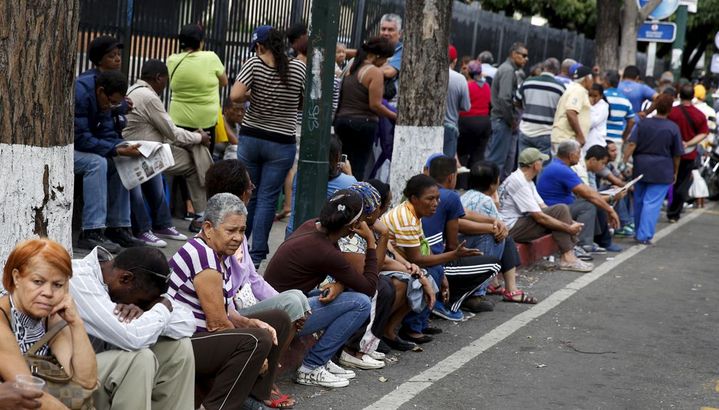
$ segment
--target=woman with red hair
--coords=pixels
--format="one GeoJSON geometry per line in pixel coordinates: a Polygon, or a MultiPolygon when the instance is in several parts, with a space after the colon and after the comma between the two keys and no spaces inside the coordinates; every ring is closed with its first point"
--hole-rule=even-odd
{"type": "MultiPolygon", "coordinates": [[[[0,378],[5,382],[14,382],[18,375],[32,375],[22,355],[45,335],[46,331],[59,323],[66,323],[62,330],[35,354],[43,356],[54,356],[74,382],[87,389],[94,389],[97,384],[97,369],[95,355],[89,339],[68,288],[72,271],[70,255],[59,243],[43,238],[23,241],[11,252],[3,271],[3,286],[8,293],[0,298],[0,364],[0,378]]],[[[39,398],[42,408],[66,408],[60,401],[48,394],[44,394],[39,398]]]]}

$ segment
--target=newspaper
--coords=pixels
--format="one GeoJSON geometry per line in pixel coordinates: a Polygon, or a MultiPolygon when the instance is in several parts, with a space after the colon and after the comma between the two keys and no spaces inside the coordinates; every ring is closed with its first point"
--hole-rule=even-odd
{"type": "Polygon", "coordinates": [[[114,160],[118,173],[123,184],[126,189],[130,190],[136,187],[162,172],[175,164],[170,145],[152,141],[133,141],[123,143],[118,146],[140,144],[139,150],[142,156],[138,157],[115,156],[114,160]]]}
{"type": "Polygon", "coordinates": [[[615,196],[621,192],[625,191],[627,190],[637,182],[643,178],[643,174],[639,175],[639,176],[625,184],[623,187],[616,187],[605,190],[599,192],[599,194],[606,195],[610,195],[615,196]]]}

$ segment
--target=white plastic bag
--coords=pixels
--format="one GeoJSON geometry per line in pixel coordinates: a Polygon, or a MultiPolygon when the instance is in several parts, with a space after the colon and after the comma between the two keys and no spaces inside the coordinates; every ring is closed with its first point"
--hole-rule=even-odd
{"type": "Polygon", "coordinates": [[[708,189],[707,185],[705,181],[702,177],[699,170],[696,169],[692,171],[693,182],[689,190],[689,196],[692,198],[706,198],[709,196],[708,189]]]}

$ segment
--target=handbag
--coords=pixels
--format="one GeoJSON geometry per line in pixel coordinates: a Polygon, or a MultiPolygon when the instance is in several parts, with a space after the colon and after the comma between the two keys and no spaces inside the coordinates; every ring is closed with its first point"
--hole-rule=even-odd
{"type": "MultiPolygon", "coordinates": [[[[24,355],[27,364],[33,376],[41,378],[46,381],[46,391],[69,408],[73,410],[90,410],[95,409],[92,395],[96,388],[92,389],[86,389],[72,380],[71,376],[67,374],[63,367],[54,356],[42,356],[36,354],[43,346],[51,341],[67,324],[64,320],[57,323],[50,328],[41,339],[34,343],[24,355]]],[[[14,329],[14,323],[10,324],[14,329]]]]}

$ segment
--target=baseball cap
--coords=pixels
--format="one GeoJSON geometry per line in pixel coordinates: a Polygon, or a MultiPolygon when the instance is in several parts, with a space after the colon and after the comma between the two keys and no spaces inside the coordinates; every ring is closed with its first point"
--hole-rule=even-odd
{"type": "Polygon", "coordinates": [[[580,63],[576,63],[572,65],[571,65],[568,71],[568,74],[573,76],[577,69],[583,65],[580,63]]]}
{"type": "Polygon", "coordinates": [[[124,47],[123,43],[119,41],[115,38],[111,36],[99,36],[92,40],[89,45],[88,50],[89,59],[93,64],[98,65],[104,56],[114,48],[122,49],[124,47]]]}
{"type": "Polygon", "coordinates": [[[697,84],[694,88],[694,94],[696,99],[704,101],[706,97],[706,88],[701,84],[697,84]]]}
{"type": "Polygon", "coordinates": [[[542,162],[549,160],[549,156],[543,153],[535,148],[526,148],[519,154],[518,161],[520,165],[530,165],[537,161],[541,160],[542,162]]]}
{"type": "Polygon", "coordinates": [[[255,28],[252,34],[250,50],[254,52],[256,47],[256,44],[265,42],[269,37],[269,32],[274,28],[269,25],[263,25],[255,28]]]}
{"type": "Polygon", "coordinates": [[[445,155],[442,153],[433,153],[435,154],[431,154],[427,159],[425,165],[425,166],[428,170],[430,166],[430,164],[434,159],[445,155]]]}
{"type": "Polygon", "coordinates": [[[455,46],[454,46],[450,44],[448,47],[448,55],[450,62],[458,58],[458,54],[456,49],[455,46]]]}
{"type": "Polygon", "coordinates": [[[592,72],[590,68],[582,65],[576,69],[574,73],[572,78],[576,80],[592,74],[592,72]]]}

